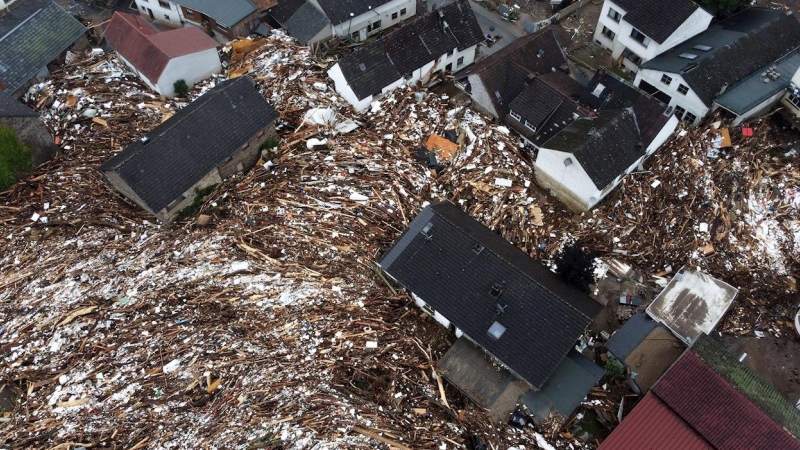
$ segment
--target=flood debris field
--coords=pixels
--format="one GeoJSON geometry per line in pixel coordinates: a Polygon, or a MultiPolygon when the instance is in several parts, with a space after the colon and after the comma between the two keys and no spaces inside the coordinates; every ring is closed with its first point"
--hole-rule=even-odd
{"type": "MultiPolygon", "coordinates": [[[[324,71],[326,61],[315,61],[304,48],[277,32],[240,57],[226,49],[230,74],[248,73],[280,114],[278,148],[266,151],[256,169],[227,180],[210,195],[197,213],[207,218],[164,227],[111,189],[96,167],[169,116],[187,101],[162,101],[152,95],[110,55],[84,55],[53,75],[29,100],[62,142],[59,156],[0,196],[0,301],[1,380],[20,402],[2,418],[0,444],[10,448],[289,448],[458,448],[472,432],[492,448],[537,448],[546,441],[559,448],[588,447],[556,429],[541,430],[494,427],[466,397],[436,377],[434,364],[453,340],[439,325],[422,317],[404,292],[384,281],[373,264],[426,203],[448,198],[535,258],[547,263],[566,241],[580,239],[602,256],[613,256],[655,274],[685,265],[701,268],[743,289],[721,328],[728,333],[789,333],[782,315],[792,300],[800,239],[797,158],[774,150],[768,121],[756,126],[757,139],[733,135],[734,146],[709,157],[713,134],[705,127],[675,138],[596,210],[578,218],[536,187],[529,158],[514,135],[468,109],[431,94],[419,102],[413,89],[400,88],[364,114],[356,113],[333,91],[324,71]],[[419,161],[416,150],[433,133],[441,135],[455,128],[462,144],[439,174],[419,161]]],[[[208,82],[191,93],[192,98],[212,86],[208,82]]]]}

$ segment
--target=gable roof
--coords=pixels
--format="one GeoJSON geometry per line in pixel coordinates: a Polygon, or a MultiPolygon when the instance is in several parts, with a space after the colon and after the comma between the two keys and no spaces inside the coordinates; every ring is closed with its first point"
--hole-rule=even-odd
{"type": "Polygon", "coordinates": [[[788,87],[793,76],[800,66],[800,50],[796,50],[776,61],[773,61],[757,70],[752,74],[735,85],[716,98],[715,103],[736,114],[744,114],[788,87]]]}
{"type": "Polygon", "coordinates": [[[264,99],[247,76],[223,82],[197,99],[146,135],[147,143],[137,140],[100,167],[101,171],[116,171],[119,175],[154,212],[158,212],[193,186],[200,179],[222,163],[249,141],[260,131],[266,128],[277,119],[277,112],[264,99]]]}
{"type": "Polygon", "coordinates": [[[690,39],[644,63],[641,68],[679,74],[706,105],[710,106],[714,98],[726,84],[732,86],[767,64],[791,52],[800,46],[800,24],[792,13],[759,8],[748,8],[711,27],[690,39]],[[712,47],[706,51],[696,49],[697,46],[712,47]],[[692,60],[680,55],[695,55],[692,60]]]}
{"type": "Polygon", "coordinates": [[[256,6],[249,0],[169,0],[187,8],[198,11],[212,18],[217,22],[229,28],[234,26],[246,18],[257,10],[256,6]]]}
{"type": "Polygon", "coordinates": [[[618,5],[626,12],[623,19],[653,40],[661,44],[679,28],[700,6],[692,0],[612,0],[613,3],[618,5]]]}
{"type": "Polygon", "coordinates": [[[115,12],[105,32],[105,37],[107,41],[117,52],[150,80],[156,84],[171,58],[182,56],[210,49],[216,48],[219,44],[200,30],[194,27],[186,27],[163,32],[159,32],[141,17],[119,12],[115,12]]]}
{"type": "Polygon", "coordinates": [[[544,144],[545,148],[573,154],[597,188],[601,190],[622,173],[644,154],[644,149],[641,145],[640,134],[636,116],[632,109],[601,111],[596,117],[580,118],[573,122],[544,144]]]}
{"type": "Polygon", "coordinates": [[[542,421],[546,420],[553,411],[564,417],[569,417],[585,398],[590,390],[597,384],[604,374],[604,369],[600,367],[573,348],[558,366],[552,375],[545,383],[540,391],[530,391],[522,398],[522,402],[536,418],[542,421]]]}
{"type": "Polygon", "coordinates": [[[599,448],[606,449],[649,448],[645,445],[653,441],[653,433],[663,438],[658,448],[665,448],[663,442],[670,442],[669,448],[681,449],[692,448],[737,449],[741,448],[771,450],[799,450],[800,442],[790,432],[797,432],[800,421],[800,413],[770,387],[732,357],[711,336],[703,335],[678,360],[653,387],[644,399],[599,448]],[[642,423],[659,424],[643,433],[642,423]],[[686,444],[673,440],[669,436],[685,437],[686,444]],[[670,432],[661,432],[663,426],[670,432]],[[706,442],[698,441],[698,435],[706,442]],[[687,438],[694,433],[695,439],[687,438]]]}
{"type": "Polygon", "coordinates": [[[73,44],[86,30],[84,26],[51,0],[18,0],[6,8],[0,16],[0,90],[13,93],[22,87],[44,67],[73,44]]]}
{"type": "Polygon", "coordinates": [[[380,38],[344,58],[338,63],[347,82],[359,100],[379,92],[382,88],[456,48],[460,51],[472,47],[483,40],[482,31],[467,0],[457,0],[430,13],[420,16],[393,32],[380,38]],[[439,14],[449,26],[443,27],[439,14]]]}
{"type": "Polygon", "coordinates": [[[327,17],[333,25],[338,25],[351,19],[351,17],[357,17],[373,9],[393,1],[394,0],[316,0],[319,5],[325,13],[327,17]]]}
{"type": "Polygon", "coordinates": [[[281,3],[272,13],[273,17],[296,39],[301,43],[305,45],[321,31],[326,27],[331,25],[329,20],[323,12],[312,1],[306,0],[289,0],[291,1],[281,3]]]}
{"type": "Polygon", "coordinates": [[[0,91],[0,118],[5,117],[36,117],[39,115],[33,110],[1,90],[0,91]]]}
{"type": "Polygon", "coordinates": [[[525,86],[521,93],[517,95],[508,107],[509,111],[513,111],[521,116],[520,121],[506,115],[504,122],[511,127],[533,142],[544,142],[572,122],[581,111],[577,102],[554,89],[542,76],[538,76],[525,86]],[[534,127],[535,131],[525,126],[526,120],[534,127]]]}
{"type": "Polygon", "coordinates": [[[578,289],[566,284],[551,271],[462,211],[455,204],[445,201],[427,207],[422,210],[379,263],[383,270],[449,320],[472,340],[533,386],[540,389],[602,307],[578,289]],[[488,330],[496,320],[507,329],[498,340],[490,337],[488,330]],[[490,293],[494,285],[499,285],[503,291],[498,299],[490,293]],[[504,305],[504,312],[498,315],[496,304],[504,305]],[[431,227],[426,231],[430,240],[422,232],[429,223],[431,227]]]}
{"type": "Polygon", "coordinates": [[[535,75],[549,73],[564,66],[567,62],[566,56],[557,39],[551,27],[538,32],[521,37],[474,65],[466,74],[479,77],[492,101],[496,111],[503,117],[507,112],[510,104],[524,88],[528,75],[535,75]]]}

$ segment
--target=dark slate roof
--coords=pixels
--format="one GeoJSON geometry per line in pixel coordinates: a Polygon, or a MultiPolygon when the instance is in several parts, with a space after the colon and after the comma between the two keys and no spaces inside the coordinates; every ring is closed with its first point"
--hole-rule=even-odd
{"type": "Polygon", "coordinates": [[[664,115],[668,108],[665,104],[612,73],[605,71],[598,71],[592,79],[580,98],[581,103],[599,111],[632,108],[636,116],[640,131],[640,138],[644,148],[647,148],[670,119],[671,115],[664,115]],[[600,83],[605,87],[598,97],[592,93],[600,83]]]}
{"type": "Polygon", "coordinates": [[[367,12],[371,9],[376,8],[392,1],[393,0],[317,0],[320,6],[323,10],[332,24],[337,25],[348,21],[352,16],[357,17],[367,12]]]}
{"type": "Polygon", "coordinates": [[[657,326],[657,322],[644,313],[640,313],[632,316],[614,333],[606,344],[606,348],[618,358],[624,360],[640,345],[649,334],[657,326]]]}
{"type": "Polygon", "coordinates": [[[0,90],[0,117],[35,117],[39,115],[37,113],[6,93],[0,90]]]}
{"type": "MultiPolygon", "coordinates": [[[[540,126],[532,140],[533,143],[539,146],[546,142],[578,118],[587,116],[589,112],[574,103],[570,101],[566,101],[561,104],[545,122],[540,126]]],[[[524,135],[529,130],[523,127],[521,131],[524,135]]]]}
{"type": "Polygon", "coordinates": [[[691,350],[703,361],[735,387],[737,391],[741,393],[797,438],[800,438],[800,413],[786,399],[764,380],[750,370],[725,350],[723,346],[716,338],[703,334],[695,341],[691,350]]]}
{"type": "Polygon", "coordinates": [[[472,218],[450,202],[442,202],[424,208],[379,263],[387,273],[438,311],[479,345],[536,388],[540,388],[549,377],[602,307],[578,289],[566,284],[552,272],[507,241],[472,218]],[[497,301],[489,292],[496,283],[504,287],[498,303],[505,307],[505,312],[498,316],[496,312],[497,301]],[[497,341],[486,333],[495,320],[507,328],[505,332],[497,341]],[[429,240],[421,231],[429,222],[432,226],[428,231],[429,240]],[[473,248],[477,245],[483,246],[479,252],[473,248]]]}
{"type": "Polygon", "coordinates": [[[187,191],[202,178],[225,161],[258,133],[276,120],[278,115],[271,105],[264,100],[248,77],[241,77],[234,80],[226,81],[206,93],[178,112],[171,118],[145,135],[150,140],[146,145],[137,140],[100,167],[101,171],[116,171],[120,176],[154,212],[158,212],[187,191]]]}
{"type": "Polygon", "coordinates": [[[749,449],[780,450],[800,450],[800,442],[764,411],[701,359],[695,351],[686,351],[650,390],[685,422],[718,449],[736,449],[745,447],[749,449]]]}
{"type": "Polygon", "coordinates": [[[521,37],[476,64],[468,71],[467,75],[475,74],[480,78],[492,100],[496,109],[502,118],[508,111],[508,107],[524,87],[527,80],[527,75],[534,75],[548,73],[567,64],[566,56],[557,39],[551,27],[539,32],[521,37]],[[496,93],[500,93],[500,99],[496,99],[496,93]]]}
{"type": "Polygon", "coordinates": [[[612,0],[613,3],[618,5],[626,12],[622,19],[627,22],[659,44],[664,42],[671,35],[700,7],[693,0],[612,0]]]}
{"type": "Polygon", "coordinates": [[[604,370],[584,356],[573,349],[567,355],[561,362],[551,376],[545,383],[540,391],[529,391],[522,399],[523,403],[538,420],[545,421],[552,412],[557,412],[564,417],[569,417],[580,404],[590,391],[597,384],[604,374],[604,370]]]}
{"type": "Polygon", "coordinates": [[[544,144],[545,148],[572,153],[598,189],[603,189],[644,154],[644,148],[640,144],[640,136],[636,116],[631,109],[602,111],[595,117],[577,119],[544,144]]]}
{"type": "Polygon", "coordinates": [[[709,106],[725,84],[732,86],[758,70],[770,62],[776,60],[800,47],[800,24],[792,13],[758,8],[748,8],[711,27],[705,31],[643,64],[641,68],[679,74],[704,103],[709,106]],[[703,45],[711,47],[708,51],[697,50],[693,47],[703,45]],[[681,58],[681,54],[697,55],[695,59],[681,58]]]}
{"type": "Polygon", "coordinates": [[[227,27],[233,27],[253,13],[257,11],[256,6],[249,0],[170,0],[187,8],[198,11],[212,18],[217,22],[227,27]]]}
{"type": "Polygon", "coordinates": [[[308,0],[280,0],[277,6],[276,6],[270,10],[270,14],[277,22],[283,26],[306,2],[308,0]]]}
{"type": "Polygon", "coordinates": [[[343,58],[339,63],[345,78],[359,100],[379,92],[382,88],[456,48],[460,51],[475,45],[483,40],[482,31],[467,0],[458,0],[432,12],[417,18],[395,31],[343,58]],[[442,13],[449,27],[445,30],[440,22],[438,12],[442,13]]]}
{"type": "Polygon", "coordinates": [[[301,43],[305,45],[321,31],[325,28],[330,26],[330,22],[323,12],[311,2],[307,1],[302,4],[290,18],[284,22],[281,22],[282,26],[296,39],[301,43]]]}
{"type": "Polygon", "coordinates": [[[744,114],[785,89],[789,86],[791,79],[800,66],[800,51],[797,50],[757,70],[753,74],[726,90],[723,94],[716,98],[715,103],[736,114],[744,114]],[[777,79],[764,74],[778,73],[777,79]]]}
{"type": "Polygon", "coordinates": [[[22,87],[44,67],[73,44],[86,30],[84,26],[51,0],[19,0],[8,7],[0,16],[0,89],[10,93],[22,87]]]}
{"type": "Polygon", "coordinates": [[[508,108],[521,116],[519,121],[507,114],[503,122],[533,142],[544,142],[584,113],[579,107],[577,102],[552,88],[550,83],[545,82],[540,75],[532,80],[510,104],[508,108]],[[531,130],[524,125],[526,120],[535,127],[536,131],[531,130]]]}

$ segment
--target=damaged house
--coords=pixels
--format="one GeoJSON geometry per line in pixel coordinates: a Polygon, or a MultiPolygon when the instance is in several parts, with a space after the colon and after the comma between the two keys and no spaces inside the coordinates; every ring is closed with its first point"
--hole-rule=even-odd
{"type": "Polygon", "coordinates": [[[255,164],[260,154],[260,148],[265,141],[275,136],[275,124],[278,114],[256,89],[254,82],[245,76],[220,84],[197,99],[98,168],[113,186],[129,199],[158,218],[163,223],[171,223],[184,208],[194,201],[198,190],[215,185],[231,175],[247,170],[255,164]]]}
{"type": "Polygon", "coordinates": [[[184,80],[189,87],[221,71],[221,64],[217,50],[219,44],[197,28],[188,27],[159,32],[141,17],[123,13],[115,12],[105,33],[105,38],[108,43],[117,53],[122,61],[132,69],[143,82],[157,93],[170,97],[175,96],[174,83],[179,80],[184,80]]]}
{"type": "Polygon", "coordinates": [[[52,0],[16,0],[0,13],[0,90],[16,97],[21,96],[32,83],[49,76],[48,64],[63,57],[68,49],[87,31],[84,26],[52,0]]]}
{"type": "Polygon", "coordinates": [[[23,145],[29,149],[33,165],[37,166],[53,158],[58,149],[51,134],[37,113],[4,92],[0,91],[0,127],[8,127],[14,130],[16,135],[23,145]]]}
{"type": "Polygon", "coordinates": [[[311,46],[335,37],[354,42],[359,42],[416,15],[416,1],[412,0],[280,0],[277,6],[269,12],[275,20],[296,39],[304,45],[311,46]]]}
{"type": "Polygon", "coordinates": [[[565,283],[547,268],[469,216],[452,203],[445,201],[424,208],[378,264],[387,274],[411,292],[416,305],[442,325],[454,331],[457,341],[438,363],[438,370],[444,377],[482,407],[488,408],[493,419],[504,422],[520,398],[539,421],[551,414],[569,416],[602,376],[603,370],[574,349],[575,345],[602,307],[582,291],[565,283]]]}
{"type": "Polygon", "coordinates": [[[211,36],[223,41],[232,40],[242,36],[248,36],[259,24],[260,10],[251,0],[135,0],[136,7],[142,15],[158,21],[170,23],[175,26],[182,27],[188,24],[201,28],[211,36]]]}
{"type": "Polygon", "coordinates": [[[473,63],[478,43],[484,39],[482,32],[468,1],[458,0],[412,21],[345,57],[328,70],[328,74],[334,82],[336,91],[357,110],[364,111],[375,98],[402,85],[412,85],[419,82],[427,83],[436,75],[444,71],[456,72],[473,63]]]}

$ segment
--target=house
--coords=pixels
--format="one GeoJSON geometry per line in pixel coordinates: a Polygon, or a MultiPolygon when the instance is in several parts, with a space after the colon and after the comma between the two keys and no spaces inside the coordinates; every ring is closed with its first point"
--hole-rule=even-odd
{"type": "Polygon", "coordinates": [[[0,91],[0,127],[9,127],[14,130],[18,138],[31,152],[31,162],[37,166],[53,158],[57,151],[57,147],[54,143],[54,139],[37,113],[4,92],[0,91]]]}
{"type": "Polygon", "coordinates": [[[135,0],[136,5],[141,14],[155,20],[166,22],[182,27],[187,23],[199,27],[220,40],[232,40],[242,36],[248,36],[259,24],[260,9],[249,0],[135,0]]]}
{"type": "Polygon", "coordinates": [[[680,356],[686,348],[685,344],[674,336],[670,330],[643,312],[632,316],[612,335],[605,346],[609,354],[623,363],[630,371],[629,381],[635,393],[646,393],[680,356]]]}
{"type": "MultiPolygon", "coordinates": [[[[411,292],[416,305],[442,325],[453,330],[458,340],[438,364],[441,374],[478,404],[493,411],[493,416],[505,420],[521,395],[525,399],[529,390],[545,392],[547,397],[536,401],[537,410],[550,403],[547,399],[563,398],[574,409],[594,384],[587,386],[587,380],[594,380],[598,373],[590,360],[575,362],[574,355],[565,360],[602,306],[575,287],[566,284],[551,271],[447,201],[425,207],[378,263],[384,272],[411,292]],[[575,385],[554,379],[556,373],[570,373],[570,380],[580,380],[575,385]],[[559,390],[572,390],[568,396],[559,390]],[[583,392],[573,391],[584,386],[583,392]]],[[[569,405],[562,403],[557,408],[568,416],[569,405]]]]}
{"type": "MultiPolygon", "coordinates": [[[[781,106],[780,111],[784,118],[786,118],[792,125],[796,129],[800,129],[800,67],[792,76],[790,83],[780,101],[781,106]]],[[[800,332],[800,328],[798,328],[798,332],[800,332]]]]}
{"type": "Polygon", "coordinates": [[[533,34],[526,35],[512,42],[502,49],[480,61],[467,71],[460,81],[461,87],[471,96],[473,108],[496,119],[503,119],[509,112],[509,105],[522,91],[530,79],[539,75],[554,72],[568,73],[567,58],[552,29],[552,27],[533,34]]]}
{"type": "Polygon", "coordinates": [[[261,144],[275,135],[275,124],[278,114],[264,99],[248,77],[243,77],[223,82],[194,101],[98,168],[111,184],[126,197],[155,216],[164,224],[174,220],[183,209],[194,201],[197,190],[218,184],[225,178],[251,168],[259,157],[261,144]]]}
{"type": "Polygon", "coordinates": [[[661,102],[606,71],[601,70],[596,74],[580,97],[579,103],[598,112],[574,120],[547,140],[534,140],[538,150],[535,163],[535,177],[538,184],[552,193],[572,211],[581,212],[591,209],[618,186],[622,180],[663,144],[676,128],[678,121],[661,102]]]}
{"type": "MultiPolygon", "coordinates": [[[[642,64],[633,83],[675,109],[675,116],[695,126],[713,108],[715,100],[732,87],[754,74],[760,74],[764,68],[790,54],[800,47],[800,25],[793,13],[759,8],[748,8],[712,26],[707,30],[642,64]]],[[[763,91],[760,89],[750,95],[743,96],[742,105],[750,105],[751,99],[760,99],[763,91]]]]}
{"type": "Polygon", "coordinates": [[[412,0],[280,0],[278,6],[271,11],[272,17],[295,38],[304,45],[313,45],[331,38],[335,36],[349,41],[360,42],[377,33],[416,15],[416,1],[412,0]]]}
{"type": "Polygon", "coordinates": [[[693,271],[681,268],[647,308],[647,314],[655,320],[669,328],[677,337],[687,344],[691,344],[703,333],[709,334],[731,306],[739,290],[725,282],[698,271],[693,271]]]}
{"type": "Polygon", "coordinates": [[[116,50],[121,60],[133,70],[145,84],[158,93],[170,97],[175,96],[174,83],[179,80],[184,80],[190,87],[196,83],[220,72],[222,68],[217,49],[218,43],[196,28],[192,27],[182,28],[159,32],[139,16],[115,12],[105,33],[106,42],[116,50]]]}
{"type": "Polygon", "coordinates": [[[428,81],[436,73],[445,71],[458,72],[474,62],[477,44],[484,39],[481,29],[467,0],[457,0],[452,3],[419,17],[340,60],[327,72],[335,84],[336,91],[359,111],[365,110],[376,97],[391,91],[404,84],[409,85],[428,81]]]}
{"type": "Polygon", "coordinates": [[[651,449],[674,450],[732,450],[745,448],[756,450],[800,450],[800,413],[769,385],[747,369],[723,349],[715,339],[707,335],[701,335],[694,343],[660,379],[612,433],[599,445],[599,450],[629,450],[651,449]]]}
{"type": "Polygon", "coordinates": [[[8,6],[0,16],[0,90],[16,97],[22,95],[32,81],[46,78],[49,74],[47,66],[66,52],[84,33],[87,29],[52,0],[18,0],[8,6]]]}
{"type": "Polygon", "coordinates": [[[603,4],[594,37],[596,43],[611,51],[612,59],[631,72],[636,72],[641,64],[648,61],[707,29],[714,17],[691,0],[607,0],[603,4]]]}

